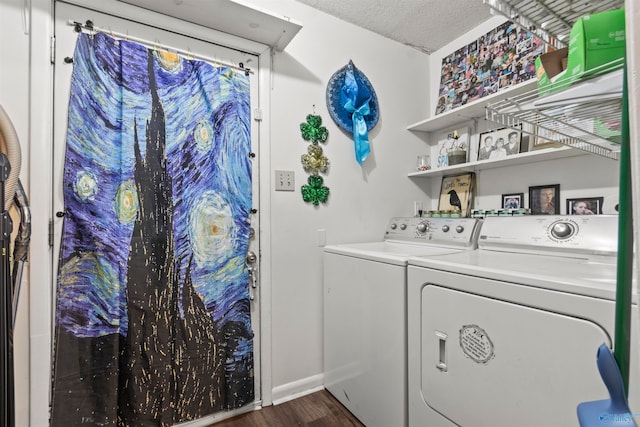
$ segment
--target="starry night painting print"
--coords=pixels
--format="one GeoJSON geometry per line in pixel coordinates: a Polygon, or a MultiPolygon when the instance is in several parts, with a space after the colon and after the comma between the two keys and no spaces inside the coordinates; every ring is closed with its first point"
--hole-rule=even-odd
{"type": "Polygon", "coordinates": [[[168,426],[248,404],[254,400],[253,342],[248,285],[249,273],[245,263],[250,234],[251,190],[249,77],[224,66],[197,61],[101,34],[79,34],[73,62],[63,183],[65,211],[58,270],[51,421],[52,426],[168,426]]]}

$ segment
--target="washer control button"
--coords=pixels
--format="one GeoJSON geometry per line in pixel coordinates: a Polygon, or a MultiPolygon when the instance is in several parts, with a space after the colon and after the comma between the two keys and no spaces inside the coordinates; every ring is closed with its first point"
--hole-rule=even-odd
{"type": "Polygon", "coordinates": [[[390,227],[393,231],[394,230],[397,228],[397,224],[393,223],[390,225],[390,227]]]}
{"type": "Polygon", "coordinates": [[[550,232],[552,236],[557,239],[566,239],[570,237],[575,233],[575,229],[570,223],[564,222],[558,222],[552,225],[550,232]]]}
{"type": "Polygon", "coordinates": [[[464,227],[462,225],[458,225],[457,227],[456,225],[456,232],[458,233],[462,233],[464,231],[464,227]]]}
{"type": "Polygon", "coordinates": [[[446,233],[447,232],[451,229],[450,228],[448,225],[443,225],[442,227],[442,231],[446,233]]]}
{"type": "Polygon", "coordinates": [[[405,230],[407,227],[407,225],[403,223],[403,224],[400,225],[400,229],[403,230],[405,230]]]}
{"type": "Polygon", "coordinates": [[[421,223],[419,223],[416,228],[417,228],[418,233],[423,234],[427,232],[429,228],[427,224],[423,222],[421,223]]]}

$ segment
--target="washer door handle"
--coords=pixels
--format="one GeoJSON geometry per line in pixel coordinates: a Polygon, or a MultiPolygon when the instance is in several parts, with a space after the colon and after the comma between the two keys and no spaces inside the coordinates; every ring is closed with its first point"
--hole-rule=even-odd
{"type": "Polygon", "coordinates": [[[447,359],[447,348],[446,344],[447,340],[447,334],[443,332],[439,331],[434,331],[436,340],[435,353],[435,360],[436,368],[443,372],[448,372],[447,359]]]}

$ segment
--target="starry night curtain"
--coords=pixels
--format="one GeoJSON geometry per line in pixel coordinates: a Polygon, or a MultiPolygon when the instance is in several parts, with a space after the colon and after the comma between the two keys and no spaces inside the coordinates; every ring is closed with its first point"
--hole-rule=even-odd
{"type": "Polygon", "coordinates": [[[254,400],[253,365],[253,339],[245,259],[249,242],[249,218],[251,207],[250,120],[249,77],[225,67],[194,60],[104,35],[79,34],[74,55],[63,182],[65,212],[57,282],[53,388],[51,421],[53,426],[167,426],[247,404],[254,400]]]}

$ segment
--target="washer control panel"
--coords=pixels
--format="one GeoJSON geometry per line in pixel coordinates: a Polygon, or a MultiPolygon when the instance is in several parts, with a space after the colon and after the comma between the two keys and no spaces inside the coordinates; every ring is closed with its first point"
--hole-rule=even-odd
{"type": "Polygon", "coordinates": [[[394,240],[407,242],[449,246],[475,247],[477,243],[477,234],[481,220],[473,218],[425,218],[403,217],[397,217],[391,219],[385,234],[385,240],[394,240]]]}
{"type": "Polygon", "coordinates": [[[613,255],[617,254],[617,227],[618,219],[617,215],[572,215],[568,216],[556,215],[535,215],[537,216],[491,217],[485,218],[479,235],[478,248],[518,252],[544,253],[555,252],[582,254],[613,255]]]}

